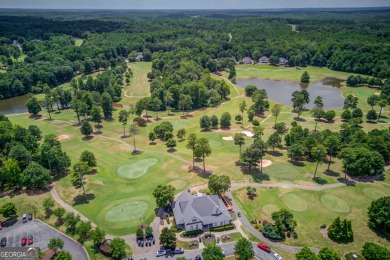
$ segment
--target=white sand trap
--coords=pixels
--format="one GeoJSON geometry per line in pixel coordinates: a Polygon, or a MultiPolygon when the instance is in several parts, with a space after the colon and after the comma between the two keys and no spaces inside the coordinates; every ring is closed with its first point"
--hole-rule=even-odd
{"type": "MultiPolygon", "coordinates": [[[[262,167],[264,168],[269,166],[272,165],[272,161],[268,160],[262,160],[262,167]]],[[[258,164],[260,167],[260,162],[258,164]]]]}
{"type": "Polygon", "coordinates": [[[247,131],[242,131],[244,132],[240,132],[242,133],[249,137],[253,137],[255,135],[251,132],[247,131]]]}
{"type": "Polygon", "coordinates": [[[231,141],[234,140],[233,136],[229,136],[227,137],[223,137],[222,139],[227,141],[231,141]]]}
{"type": "Polygon", "coordinates": [[[60,135],[57,137],[57,141],[58,139],[59,141],[68,139],[71,137],[69,135],[63,134],[64,135],[60,135]]]}

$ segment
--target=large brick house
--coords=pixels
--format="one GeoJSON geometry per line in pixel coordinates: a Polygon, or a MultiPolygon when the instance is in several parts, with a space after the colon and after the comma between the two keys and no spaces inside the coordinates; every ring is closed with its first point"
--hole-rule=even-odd
{"type": "Polygon", "coordinates": [[[179,195],[177,200],[173,203],[173,211],[177,228],[187,231],[198,230],[208,230],[209,228],[222,226],[231,224],[232,220],[231,215],[221,199],[216,195],[206,195],[200,194],[192,195],[189,191],[184,191],[179,195]]]}

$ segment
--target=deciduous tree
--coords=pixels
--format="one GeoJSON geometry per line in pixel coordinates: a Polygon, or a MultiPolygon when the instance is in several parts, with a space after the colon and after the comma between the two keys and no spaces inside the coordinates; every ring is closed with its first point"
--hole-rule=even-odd
{"type": "Polygon", "coordinates": [[[236,243],[234,247],[234,254],[240,257],[239,258],[239,259],[244,260],[250,260],[254,257],[255,253],[253,249],[251,241],[245,238],[240,238],[236,243]]]}
{"type": "Polygon", "coordinates": [[[195,152],[195,153],[200,155],[201,158],[202,156],[203,166],[203,170],[205,173],[205,158],[210,156],[212,152],[212,150],[210,146],[209,141],[207,138],[201,137],[196,141],[195,152]]]}
{"type": "Polygon", "coordinates": [[[209,190],[213,193],[219,195],[225,192],[230,188],[231,184],[231,182],[229,176],[223,175],[213,175],[215,174],[211,175],[209,179],[208,186],[209,190]]]}
{"type": "Polygon", "coordinates": [[[175,189],[172,185],[159,185],[154,189],[153,193],[153,197],[154,196],[156,200],[156,204],[160,207],[165,208],[170,205],[171,205],[174,199],[174,195],[175,189]]]}

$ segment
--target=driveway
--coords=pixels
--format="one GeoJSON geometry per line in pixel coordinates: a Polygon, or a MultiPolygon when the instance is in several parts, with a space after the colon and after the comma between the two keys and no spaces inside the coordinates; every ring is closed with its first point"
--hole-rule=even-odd
{"type": "MultiPolygon", "coordinates": [[[[202,257],[202,253],[203,249],[198,249],[196,250],[185,250],[185,253],[182,255],[166,256],[156,257],[153,251],[153,253],[152,253],[141,255],[136,256],[135,259],[142,259],[147,258],[148,260],[153,259],[157,259],[162,260],[169,259],[169,260],[184,256],[186,259],[190,260],[194,260],[196,255],[201,255],[202,257]]],[[[261,260],[275,260],[273,253],[268,253],[258,248],[256,243],[252,243],[253,249],[254,247],[255,256],[259,258],[261,260]]],[[[235,242],[230,242],[232,243],[228,243],[220,245],[219,246],[221,247],[225,254],[225,256],[229,256],[234,255],[234,248],[235,242]]]]}
{"type": "Polygon", "coordinates": [[[39,247],[42,251],[48,248],[47,245],[51,238],[59,237],[64,241],[64,245],[63,250],[69,252],[72,256],[73,259],[82,260],[88,260],[88,257],[82,246],[77,242],[71,239],[54,229],[46,225],[39,221],[35,220],[29,221],[25,223],[22,223],[22,220],[17,220],[19,221],[10,224],[6,223],[3,228],[0,232],[0,237],[7,237],[7,247],[21,247],[21,238],[26,237],[31,234],[33,237],[34,242],[31,246],[35,247],[39,247]]]}

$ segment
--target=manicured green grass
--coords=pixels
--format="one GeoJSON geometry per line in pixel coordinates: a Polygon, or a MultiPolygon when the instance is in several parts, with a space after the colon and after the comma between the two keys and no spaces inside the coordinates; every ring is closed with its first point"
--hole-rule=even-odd
{"type": "Polygon", "coordinates": [[[226,240],[222,239],[223,236],[227,236],[225,235],[221,236],[220,238],[222,243],[227,243],[237,241],[241,238],[242,238],[242,236],[240,232],[234,232],[226,235],[230,236],[230,239],[226,240]]]}
{"type": "MultiPolygon", "coordinates": [[[[389,246],[388,242],[383,238],[377,236],[375,232],[368,227],[368,219],[367,210],[371,203],[374,199],[366,195],[367,188],[375,190],[375,194],[389,194],[390,187],[377,183],[366,184],[360,183],[353,186],[348,186],[320,191],[311,191],[295,189],[281,188],[268,189],[260,187],[257,191],[258,196],[253,200],[248,199],[245,188],[233,192],[233,196],[243,210],[249,220],[263,220],[272,221],[270,214],[272,208],[276,209],[287,208],[285,204],[285,195],[294,194],[300,197],[296,202],[303,201],[307,206],[306,210],[296,209],[290,209],[297,221],[297,226],[296,231],[298,235],[298,239],[294,239],[288,240],[284,243],[295,246],[307,246],[319,248],[326,246],[334,248],[341,254],[352,251],[356,252],[360,251],[363,244],[367,241],[371,241],[385,246],[389,246]],[[352,226],[354,233],[354,242],[346,244],[342,244],[336,243],[329,239],[324,237],[320,232],[320,225],[325,224],[330,225],[337,216],[352,220],[352,226]]],[[[303,205],[297,205],[299,208],[303,205]]]]}
{"type": "Polygon", "coordinates": [[[79,38],[74,38],[75,42],[75,46],[81,46],[84,40],[79,38]]]}
{"type": "Polygon", "coordinates": [[[299,82],[301,76],[304,71],[308,72],[310,76],[310,81],[313,82],[320,80],[327,77],[332,77],[342,79],[346,79],[351,73],[335,71],[329,69],[324,67],[323,68],[310,66],[303,68],[291,67],[277,66],[273,66],[266,64],[256,64],[252,65],[237,65],[236,68],[237,75],[237,79],[241,78],[245,78],[256,77],[265,79],[286,80],[295,82],[299,82]]]}
{"type": "MultiPolygon", "coordinates": [[[[147,73],[151,71],[151,62],[137,62],[133,63],[130,63],[129,66],[133,72],[133,77],[132,77],[129,85],[126,84],[124,87],[124,91],[126,92],[128,96],[143,97],[150,96],[150,83],[148,78],[147,77],[147,73]]],[[[135,104],[136,100],[133,99],[135,98],[130,98],[124,97],[124,99],[127,103],[131,103],[135,104]]]]}
{"type": "Polygon", "coordinates": [[[149,168],[157,163],[159,161],[155,158],[151,158],[147,159],[144,159],[130,164],[130,163],[120,165],[117,170],[117,173],[122,176],[126,178],[135,179],[140,177],[147,173],[149,168]]]}
{"type": "Polygon", "coordinates": [[[196,240],[190,241],[185,241],[177,240],[176,242],[176,246],[184,249],[185,250],[194,250],[199,248],[199,244],[200,243],[196,240]],[[190,244],[194,244],[197,243],[198,245],[198,246],[194,247],[195,246],[190,247],[190,244]]]}

